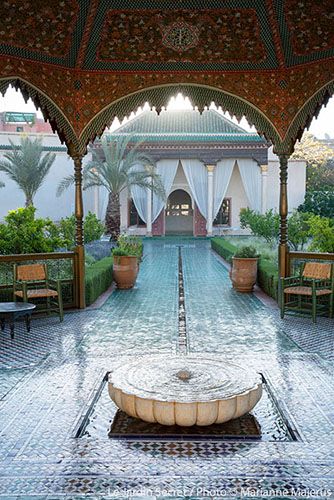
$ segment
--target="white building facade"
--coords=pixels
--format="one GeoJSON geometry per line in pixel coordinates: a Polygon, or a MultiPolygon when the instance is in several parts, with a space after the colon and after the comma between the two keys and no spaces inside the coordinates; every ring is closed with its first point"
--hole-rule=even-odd
{"type": "MultiPolygon", "coordinates": [[[[278,211],[279,201],[279,162],[268,143],[257,134],[248,133],[216,111],[210,110],[201,114],[196,111],[162,111],[159,116],[153,111],[148,111],[120,127],[114,134],[131,134],[134,140],[144,141],[141,147],[152,156],[155,161],[167,195],[165,200],[160,200],[150,192],[136,188],[130,193],[123,191],[121,197],[121,229],[129,234],[150,235],[187,234],[197,236],[209,236],[217,234],[241,234],[239,216],[241,209],[248,207],[262,213],[269,209],[278,211]]],[[[67,154],[67,150],[47,124],[43,127],[31,126],[23,130],[16,124],[16,130],[13,126],[0,128],[0,157],[10,149],[9,139],[15,144],[19,144],[22,133],[42,137],[45,152],[52,151],[56,154],[56,159],[44,183],[36,195],[34,203],[37,209],[37,216],[50,218],[56,221],[74,212],[74,187],[69,189],[60,197],[56,197],[57,186],[64,177],[73,173],[73,163],[67,154]]],[[[288,203],[290,212],[304,202],[306,177],[306,165],[304,161],[289,161],[288,203]]],[[[5,188],[0,189],[0,220],[11,210],[25,205],[24,196],[15,183],[4,174],[0,174],[0,180],[5,183],[5,188]]],[[[84,192],[84,210],[94,212],[100,219],[104,219],[108,195],[104,188],[94,188],[84,192]]],[[[88,153],[83,161],[88,162],[92,156],[88,153]]]]}

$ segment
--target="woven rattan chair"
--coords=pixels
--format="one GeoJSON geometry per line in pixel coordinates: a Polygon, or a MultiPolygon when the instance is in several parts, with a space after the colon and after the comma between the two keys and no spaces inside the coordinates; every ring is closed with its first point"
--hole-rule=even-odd
{"type": "Polygon", "coordinates": [[[311,313],[313,322],[316,322],[317,315],[328,315],[333,318],[334,294],[334,276],[333,265],[328,263],[308,262],[303,267],[300,276],[281,278],[280,286],[281,294],[281,318],[284,318],[285,313],[293,312],[298,314],[311,313]]]}
{"type": "Polygon", "coordinates": [[[47,269],[46,264],[32,264],[30,265],[14,265],[14,301],[21,299],[25,302],[30,302],[46,300],[46,308],[39,309],[39,311],[47,312],[49,315],[52,311],[56,311],[59,315],[61,321],[63,321],[63,307],[61,285],[61,280],[53,280],[48,278],[47,269]]]}

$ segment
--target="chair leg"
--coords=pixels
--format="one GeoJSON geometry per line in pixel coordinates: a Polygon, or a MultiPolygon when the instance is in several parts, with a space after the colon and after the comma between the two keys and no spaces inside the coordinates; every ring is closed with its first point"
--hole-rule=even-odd
{"type": "Polygon", "coordinates": [[[279,292],[278,296],[279,298],[280,314],[282,320],[284,318],[285,310],[285,299],[284,288],[281,282],[279,282],[279,292]]]}
{"type": "Polygon", "coordinates": [[[316,300],[317,298],[315,294],[315,292],[313,292],[312,295],[312,319],[313,323],[316,323],[316,314],[317,304],[316,300]]]}
{"type": "Polygon", "coordinates": [[[333,318],[334,308],[334,293],[332,293],[329,297],[329,317],[332,318],[333,318]]]}
{"type": "Polygon", "coordinates": [[[62,322],[64,318],[63,309],[63,302],[62,297],[61,288],[59,285],[58,292],[58,304],[60,320],[62,322]]]}

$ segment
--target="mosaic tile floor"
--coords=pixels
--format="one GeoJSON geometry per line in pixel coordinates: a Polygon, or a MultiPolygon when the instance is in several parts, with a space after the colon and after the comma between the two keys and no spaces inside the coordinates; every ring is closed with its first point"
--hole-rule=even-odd
{"type": "MultiPolygon", "coordinates": [[[[231,290],[227,270],[210,250],[208,241],[187,239],[183,242],[173,239],[145,241],[145,255],[136,287],[130,291],[115,291],[100,309],[68,314],[61,325],[56,317],[33,320],[31,334],[26,334],[23,324],[17,323],[15,339],[11,341],[8,329],[0,335],[0,499],[115,498],[139,497],[212,498],[295,498],[300,497],[329,498],[334,492],[334,387],[333,366],[334,322],[323,317],[315,327],[308,319],[287,318],[281,321],[276,310],[266,308],[254,295],[239,295],[231,290]],[[182,251],[188,350],[192,352],[204,352],[238,358],[239,364],[251,366],[264,374],[274,389],[277,403],[302,438],[293,442],[198,440],[117,440],[99,436],[85,436],[76,440],[75,433],[105,373],[126,358],[159,351],[178,352],[178,244],[183,244],[182,251]]],[[[106,409],[105,421],[109,420],[115,409],[110,400],[110,415],[106,409]]]]}

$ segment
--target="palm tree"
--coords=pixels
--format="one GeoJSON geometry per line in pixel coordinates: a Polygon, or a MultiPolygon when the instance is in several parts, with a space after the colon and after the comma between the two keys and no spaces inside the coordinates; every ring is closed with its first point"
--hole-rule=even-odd
{"type": "MultiPolygon", "coordinates": [[[[83,168],[83,188],[84,190],[97,186],[102,186],[106,188],[109,194],[105,218],[106,233],[110,235],[112,239],[117,239],[120,233],[120,194],[125,189],[131,190],[132,185],[150,189],[154,193],[161,198],[165,198],[165,192],[160,177],[157,173],[155,167],[154,162],[150,156],[139,149],[143,142],[138,142],[134,145],[130,147],[130,143],[133,138],[132,134],[116,137],[106,136],[101,141],[103,155],[96,149],[92,149],[92,160],[83,168]],[[137,164],[144,165],[141,169],[135,168],[137,164]]],[[[74,183],[74,176],[71,175],[64,178],[59,184],[57,190],[57,196],[60,196],[68,187],[74,183]]]]}
{"type": "Polygon", "coordinates": [[[9,139],[12,150],[4,155],[4,159],[0,159],[0,171],[6,173],[10,179],[17,183],[18,187],[24,192],[26,199],[25,203],[26,207],[33,205],[33,200],[36,193],[43,183],[56,157],[54,153],[49,152],[42,157],[43,152],[42,139],[38,138],[32,140],[28,137],[22,137],[20,145],[16,145],[9,139]]]}

